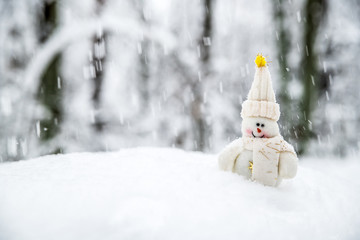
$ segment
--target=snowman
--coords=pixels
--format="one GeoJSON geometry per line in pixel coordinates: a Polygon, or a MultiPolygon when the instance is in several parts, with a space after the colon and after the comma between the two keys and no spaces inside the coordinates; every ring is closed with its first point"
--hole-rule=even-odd
{"type": "Polygon", "coordinates": [[[244,176],[249,179],[267,186],[278,186],[283,179],[287,179],[295,177],[297,170],[297,165],[298,159],[293,147],[283,139],[279,132],[279,127],[277,123],[280,116],[280,108],[276,101],[269,70],[266,64],[266,60],[262,55],[258,55],[255,60],[256,66],[256,70],[253,82],[246,101],[242,105],[241,117],[243,118],[242,127],[242,131],[243,137],[233,141],[219,154],[218,161],[220,169],[237,173],[244,176]]]}

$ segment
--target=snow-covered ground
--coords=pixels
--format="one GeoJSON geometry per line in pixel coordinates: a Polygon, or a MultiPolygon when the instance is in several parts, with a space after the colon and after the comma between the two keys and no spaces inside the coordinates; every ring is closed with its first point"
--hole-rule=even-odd
{"type": "Polygon", "coordinates": [[[279,188],[265,187],[247,180],[238,175],[217,170],[216,156],[170,149],[137,148],[110,153],[86,153],[52,156],[0,165],[0,240],[33,240],[128,239],[360,239],[360,162],[353,160],[339,161],[306,159],[300,162],[298,176],[292,180],[284,181],[279,188]]]}

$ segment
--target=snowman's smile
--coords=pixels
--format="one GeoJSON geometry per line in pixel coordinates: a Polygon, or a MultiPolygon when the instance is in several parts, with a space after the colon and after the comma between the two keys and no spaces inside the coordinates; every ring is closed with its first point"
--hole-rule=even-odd
{"type": "Polygon", "coordinates": [[[262,138],[266,135],[265,134],[261,136],[255,136],[252,130],[252,136],[256,138],[262,138]]]}

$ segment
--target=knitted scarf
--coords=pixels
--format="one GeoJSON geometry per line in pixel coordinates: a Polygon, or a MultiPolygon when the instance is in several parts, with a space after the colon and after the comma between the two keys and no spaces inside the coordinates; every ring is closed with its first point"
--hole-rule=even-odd
{"type": "Polygon", "coordinates": [[[295,154],[295,152],[292,146],[284,140],[282,136],[279,135],[272,138],[263,138],[243,137],[243,148],[253,152],[252,178],[252,179],[265,185],[271,186],[275,186],[277,182],[278,178],[278,169],[280,153],[283,152],[289,152],[295,154]]]}

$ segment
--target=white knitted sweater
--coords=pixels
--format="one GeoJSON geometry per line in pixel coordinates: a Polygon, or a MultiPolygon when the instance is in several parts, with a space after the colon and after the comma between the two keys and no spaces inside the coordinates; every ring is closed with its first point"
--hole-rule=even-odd
{"type": "Polygon", "coordinates": [[[231,143],[220,153],[219,158],[219,165],[220,169],[227,171],[233,171],[234,164],[236,160],[243,151],[246,150],[252,151],[252,163],[253,161],[251,179],[262,184],[270,186],[276,186],[279,172],[279,164],[280,154],[283,152],[288,152],[296,156],[294,149],[291,145],[284,140],[282,136],[278,135],[272,138],[258,138],[246,137],[240,138],[236,140],[231,143]]]}
{"type": "Polygon", "coordinates": [[[278,169],[280,153],[283,152],[288,152],[296,154],[293,147],[288,143],[284,140],[282,136],[279,135],[272,138],[260,138],[244,137],[242,138],[243,148],[253,152],[252,178],[253,181],[259,182],[265,185],[271,186],[275,186],[278,178],[278,169]]]}

